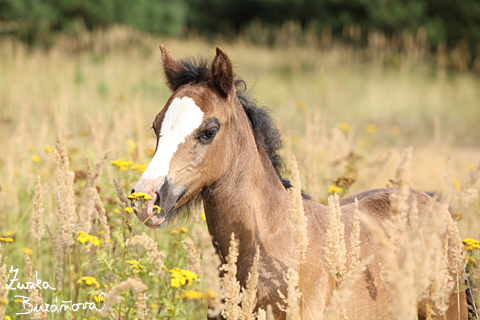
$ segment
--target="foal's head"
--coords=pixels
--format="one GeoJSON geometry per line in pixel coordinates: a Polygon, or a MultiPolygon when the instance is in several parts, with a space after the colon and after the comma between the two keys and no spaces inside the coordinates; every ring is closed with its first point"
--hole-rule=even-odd
{"type": "Polygon", "coordinates": [[[234,157],[230,147],[236,142],[234,135],[229,134],[235,117],[234,107],[241,104],[236,95],[235,81],[231,63],[225,52],[220,48],[216,48],[216,55],[210,68],[204,65],[191,70],[188,62],[177,61],[163,45],[159,47],[162,51],[163,65],[168,85],[173,92],[165,106],[158,114],[153,122],[153,126],[157,139],[156,151],[152,160],[132,191],[148,193],[153,199],[146,202],[138,213],[138,218],[151,228],[162,226],[175,211],[217,180],[227,169],[234,157]],[[153,205],[158,205],[161,209],[160,213],[153,212],[153,205]]]}

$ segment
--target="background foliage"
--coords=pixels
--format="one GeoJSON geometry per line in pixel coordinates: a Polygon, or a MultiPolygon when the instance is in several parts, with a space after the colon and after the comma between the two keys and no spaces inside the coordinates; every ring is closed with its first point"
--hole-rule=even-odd
{"type": "MultiPolygon", "coordinates": [[[[276,29],[288,21],[296,21],[303,30],[310,28],[319,34],[326,28],[331,29],[334,36],[343,36],[347,27],[354,26],[361,29],[361,35],[355,40],[360,44],[366,44],[369,32],[374,30],[383,32],[389,37],[397,37],[406,32],[416,34],[419,28],[425,31],[428,44],[435,49],[440,45],[444,44],[451,48],[459,46],[470,53],[472,62],[479,52],[480,34],[480,0],[466,0],[458,2],[443,0],[418,0],[414,1],[394,0],[236,0],[229,1],[215,0],[183,0],[179,1],[157,0],[140,0],[136,1],[120,0],[0,0],[0,20],[3,24],[0,32],[12,34],[30,43],[39,42],[51,44],[52,36],[59,31],[75,32],[83,25],[90,29],[116,24],[125,24],[154,34],[182,36],[192,31],[205,35],[213,36],[220,33],[226,35],[237,34],[249,28],[252,22],[260,22],[268,28],[276,29]]],[[[276,40],[271,34],[267,40],[271,43],[276,40]]]]}

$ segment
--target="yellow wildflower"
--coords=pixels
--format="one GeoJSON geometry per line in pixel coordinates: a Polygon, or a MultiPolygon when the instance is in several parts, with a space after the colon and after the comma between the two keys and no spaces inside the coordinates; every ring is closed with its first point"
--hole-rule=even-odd
{"type": "Polygon", "coordinates": [[[105,300],[104,296],[94,296],[94,300],[97,302],[101,301],[105,301],[105,300]]]}
{"type": "Polygon", "coordinates": [[[120,210],[117,208],[116,207],[113,211],[115,212],[113,213],[120,213],[120,210]]]}
{"type": "Polygon", "coordinates": [[[457,179],[453,179],[453,184],[456,190],[460,191],[461,187],[461,184],[459,180],[457,179]]]}
{"type": "Polygon", "coordinates": [[[148,155],[153,156],[155,153],[155,149],[149,147],[145,149],[145,151],[148,155]]]}
{"type": "Polygon", "coordinates": [[[100,285],[96,279],[95,277],[87,276],[83,276],[76,282],[79,284],[80,284],[84,283],[89,286],[94,285],[94,286],[97,290],[100,286],[100,285]]]}
{"type": "Polygon", "coordinates": [[[78,237],[77,240],[77,241],[83,244],[87,243],[85,242],[90,242],[95,246],[99,246],[100,244],[100,240],[96,237],[92,235],[88,234],[83,231],[77,232],[78,237]]]}
{"type": "Polygon", "coordinates": [[[129,264],[134,266],[135,268],[140,269],[144,267],[136,260],[130,260],[126,262],[129,263],[129,264]]]}
{"type": "Polygon", "coordinates": [[[288,145],[290,141],[289,137],[284,137],[283,141],[285,145],[288,145]]]}
{"type": "Polygon", "coordinates": [[[393,126],[391,129],[392,136],[393,135],[399,135],[401,132],[401,130],[399,126],[393,126]]]}
{"type": "Polygon", "coordinates": [[[43,175],[48,176],[50,174],[50,170],[46,168],[42,169],[42,171],[43,175]]]}
{"type": "Polygon", "coordinates": [[[302,110],[300,111],[305,111],[307,108],[307,104],[304,103],[300,101],[298,101],[297,104],[297,109],[302,110]]]}
{"type": "Polygon", "coordinates": [[[198,279],[198,275],[188,270],[178,269],[180,268],[175,268],[171,270],[170,269],[171,277],[171,286],[177,288],[188,283],[189,286],[191,286],[193,280],[197,280],[198,279]]]}
{"type": "Polygon", "coordinates": [[[371,124],[369,124],[368,126],[367,124],[365,131],[368,133],[373,134],[377,132],[377,127],[375,125],[371,124]]]}
{"type": "Polygon", "coordinates": [[[179,234],[180,233],[176,230],[172,230],[170,233],[170,234],[175,235],[175,234],[179,234]]]}
{"type": "Polygon", "coordinates": [[[356,145],[357,147],[362,148],[365,146],[365,141],[363,140],[357,140],[356,145]]]}
{"type": "Polygon", "coordinates": [[[126,142],[129,146],[129,150],[128,153],[131,154],[135,154],[136,150],[136,144],[135,142],[131,140],[127,140],[126,142]]]}
{"type": "Polygon", "coordinates": [[[31,255],[32,255],[32,252],[29,248],[25,247],[22,249],[22,251],[27,253],[31,255]]]}
{"type": "Polygon", "coordinates": [[[8,304],[8,299],[0,299],[0,304],[8,304]]]}
{"type": "Polygon", "coordinates": [[[346,132],[350,132],[352,128],[351,127],[351,126],[344,122],[338,122],[337,125],[341,131],[346,132]]]}
{"type": "Polygon", "coordinates": [[[11,317],[9,316],[5,316],[5,320],[11,320],[11,317]]]}
{"type": "Polygon", "coordinates": [[[134,192],[128,196],[128,199],[135,199],[144,198],[146,200],[151,200],[152,198],[151,196],[145,193],[139,192],[134,192]]]}
{"type": "Polygon", "coordinates": [[[180,228],[181,232],[186,233],[188,232],[188,229],[184,227],[182,227],[180,228]]]}
{"type": "Polygon", "coordinates": [[[53,154],[53,151],[51,146],[49,145],[45,145],[44,148],[48,153],[53,154]]]}
{"type": "Polygon", "coordinates": [[[154,304],[151,304],[150,307],[153,308],[158,308],[158,305],[154,304]]]}
{"type": "Polygon", "coordinates": [[[209,298],[215,298],[217,297],[217,293],[213,291],[209,290],[207,290],[207,294],[209,298]]]}
{"type": "Polygon", "coordinates": [[[471,169],[472,171],[476,169],[476,168],[475,164],[471,163],[467,165],[467,169],[470,171],[471,169]]]}
{"type": "Polygon", "coordinates": [[[330,185],[328,189],[328,193],[339,193],[343,192],[343,188],[337,186],[332,184],[333,185],[330,185]]]}
{"type": "Polygon", "coordinates": [[[32,161],[38,163],[42,160],[41,159],[40,157],[36,155],[32,155],[31,158],[32,161]]]}
{"type": "Polygon", "coordinates": [[[133,161],[127,161],[127,160],[123,158],[124,159],[119,159],[111,161],[111,164],[116,166],[122,170],[124,171],[127,170],[128,167],[134,164],[133,161]]]}
{"type": "Polygon", "coordinates": [[[129,213],[133,213],[134,211],[135,210],[131,207],[127,207],[126,206],[125,211],[129,213]]]}
{"type": "Polygon", "coordinates": [[[177,299],[182,299],[186,298],[189,300],[194,300],[203,299],[207,297],[208,296],[203,293],[198,291],[192,290],[188,290],[177,296],[177,299]]]}
{"type": "Polygon", "coordinates": [[[139,164],[138,165],[134,165],[130,166],[130,169],[135,170],[136,168],[139,172],[143,173],[147,167],[147,165],[139,164]]]}
{"type": "Polygon", "coordinates": [[[13,242],[14,240],[14,239],[10,237],[7,237],[3,238],[5,237],[0,237],[0,241],[3,242],[13,242]]]}
{"type": "Polygon", "coordinates": [[[201,217],[205,222],[206,220],[206,216],[204,211],[201,215],[201,217]]]}
{"type": "Polygon", "coordinates": [[[153,209],[153,212],[158,214],[159,213],[161,212],[161,208],[157,205],[154,205],[152,209],[153,209]]]}

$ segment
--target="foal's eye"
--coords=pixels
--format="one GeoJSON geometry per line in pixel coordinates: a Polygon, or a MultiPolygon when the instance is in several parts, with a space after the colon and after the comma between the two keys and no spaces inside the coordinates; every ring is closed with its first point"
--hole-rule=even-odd
{"type": "Polygon", "coordinates": [[[216,128],[213,128],[209,129],[205,132],[204,133],[202,136],[203,139],[213,139],[217,132],[217,129],[216,128]]]}
{"type": "Polygon", "coordinates": [[[201,133],[198,137],[198,138],[202,144],[208,144],[212,142],[213,140],[213,139],[218,131],[218,128],[214,127],[213,128],[207,129],[201,133]]]}

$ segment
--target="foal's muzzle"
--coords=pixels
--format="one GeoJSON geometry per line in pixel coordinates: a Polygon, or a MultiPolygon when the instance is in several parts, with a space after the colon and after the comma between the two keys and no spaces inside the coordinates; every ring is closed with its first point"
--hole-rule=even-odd
{"type": "Polygon", "coordinates": [[[185,193],[183,188],[178,187],[167,177],[163,178],[151,179],[140,179],[132,190],[132,192],[142,192],[149,195],[153,198],[147,201],[141,200],[134,200],[135,213],[137,214],[138,219],[144,223],[147,227],[156,228],[163,226],[171,216],[178,199],[185,193]],[[153,207],[157,205],[160,209],[153,207]]]}

